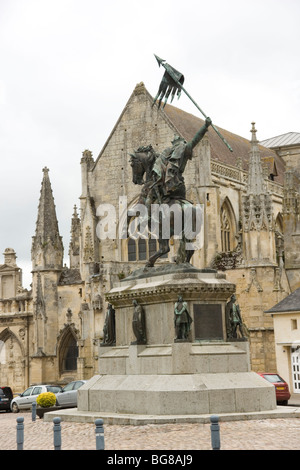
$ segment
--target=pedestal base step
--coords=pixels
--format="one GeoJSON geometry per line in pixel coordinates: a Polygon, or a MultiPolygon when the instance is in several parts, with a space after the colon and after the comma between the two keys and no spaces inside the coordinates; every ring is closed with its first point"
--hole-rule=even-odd
{"type": "Polygon", "coordinates": [[[253,372],[243,372],[241,373],[192,374],[168,375],[109,375],[95,376],[78,390],[78,411],[105,412],[121,414],[152,415],[191,415],[250,412],[276,409],[276,400],[274,387],[257,374],[253,372]]]}

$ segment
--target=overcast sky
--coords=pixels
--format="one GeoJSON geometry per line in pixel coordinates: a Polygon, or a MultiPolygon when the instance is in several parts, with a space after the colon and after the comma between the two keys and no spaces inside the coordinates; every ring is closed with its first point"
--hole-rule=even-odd
{"type": "MultiPolygon", "coordinates": [[[[1,161],[0,184],[0,265],[5,247],[13,247],[17,253],[18,264],[23,270],[25,287],[29,287],[31,238],[34,234],[43,168],[48,167],[57,210],[60,232],[63,237],[67,261],[70,236],[70,221],[74,204],[78,204],[81,191],[80,160],[84,149],[90,149],[96,159],[136,84],[143,81],[150,94],[156,94],[163,72],[158,66],[153,54],[157,54],[185,75],[185,88],[216,125],[250,139],[251,122],[256,121],[257,137],[261,140],[291,131],[300,132],[300,66],[299,55],[300,33],[300,0],[194,0],[5,0],[0,0],[0,155],[1,161]]],[[[172,104],[201,117],[200,113],[184,94],[172,104]]]]}

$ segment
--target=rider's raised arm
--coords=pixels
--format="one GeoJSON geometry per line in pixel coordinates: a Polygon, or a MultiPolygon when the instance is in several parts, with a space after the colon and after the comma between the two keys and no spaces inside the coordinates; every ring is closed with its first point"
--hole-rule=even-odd
{"type": "Polygon", "coordinates": [[[208,116],[205,121],[205,123],[195,135],[191,141],[189,143],[188,141],[188,146],[192,149],[201,141],[208,129],[208,128],[212,123],[211,119],[208,116]]]}

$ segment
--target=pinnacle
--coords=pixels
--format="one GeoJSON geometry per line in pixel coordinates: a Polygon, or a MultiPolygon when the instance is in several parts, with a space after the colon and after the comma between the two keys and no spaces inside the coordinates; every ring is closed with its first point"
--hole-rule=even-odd
{"type": "Polygon", "coordinates": [[[256,135],[255,122],[251,122],[252,126],[251,132],[252,134],[250,155],[249,162],[248,189],[247,190],[248,194],[252,194],[256,195],[265,194],[265,186],[262,166],[260,153],[257,145],[258,141],[256,135]]]}
{"type": "Polygon", "coordinates": [[[252,124],[252,128],[250,132],[252,133],[252,142],[258,142],[256,135],[257,130],[255,128],[255,122],[250,123],[252,124]]]}

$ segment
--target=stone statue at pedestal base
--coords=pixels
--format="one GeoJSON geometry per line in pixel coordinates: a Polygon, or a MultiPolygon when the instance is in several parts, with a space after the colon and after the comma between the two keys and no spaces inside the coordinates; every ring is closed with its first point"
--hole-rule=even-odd
{"type": "Polygon", "coordinates": [[[100,346],[111,346],[115,345],[116,341],[115,322],[115,311],[110,303],[109,305],[108,303],[108,309],[106,313],[105,321],[103,329],[103,341],[100,346]]]}
{"type": "Polygon", "coordinates": [[[227,335],[228,339],[241,339],[245,341],[246,337],[244,333],[245,326],[243,323],[239,306],[236,302],[236,296],[232,294],[230,301],[226,305],[226,317],[227,335]]]}
{"type": "Polygon", "coordinates": [[[187,303],[183,301],[183,298],[179,295],[178,300],[175,304],[174,313],[174,321],[176,336],[175,341],[183,340],[188,341],[188,338],[191,327],[192,319],[189,313],[187,303]]]}
{"type": "Polygon", "coordinates": [[[133,315],[132,326],[134,334],[137,340],[131,344],[146,344],[146,330],[145,313],[143,307],[135,300],[133,300],[134,311],[133,315]]]}

